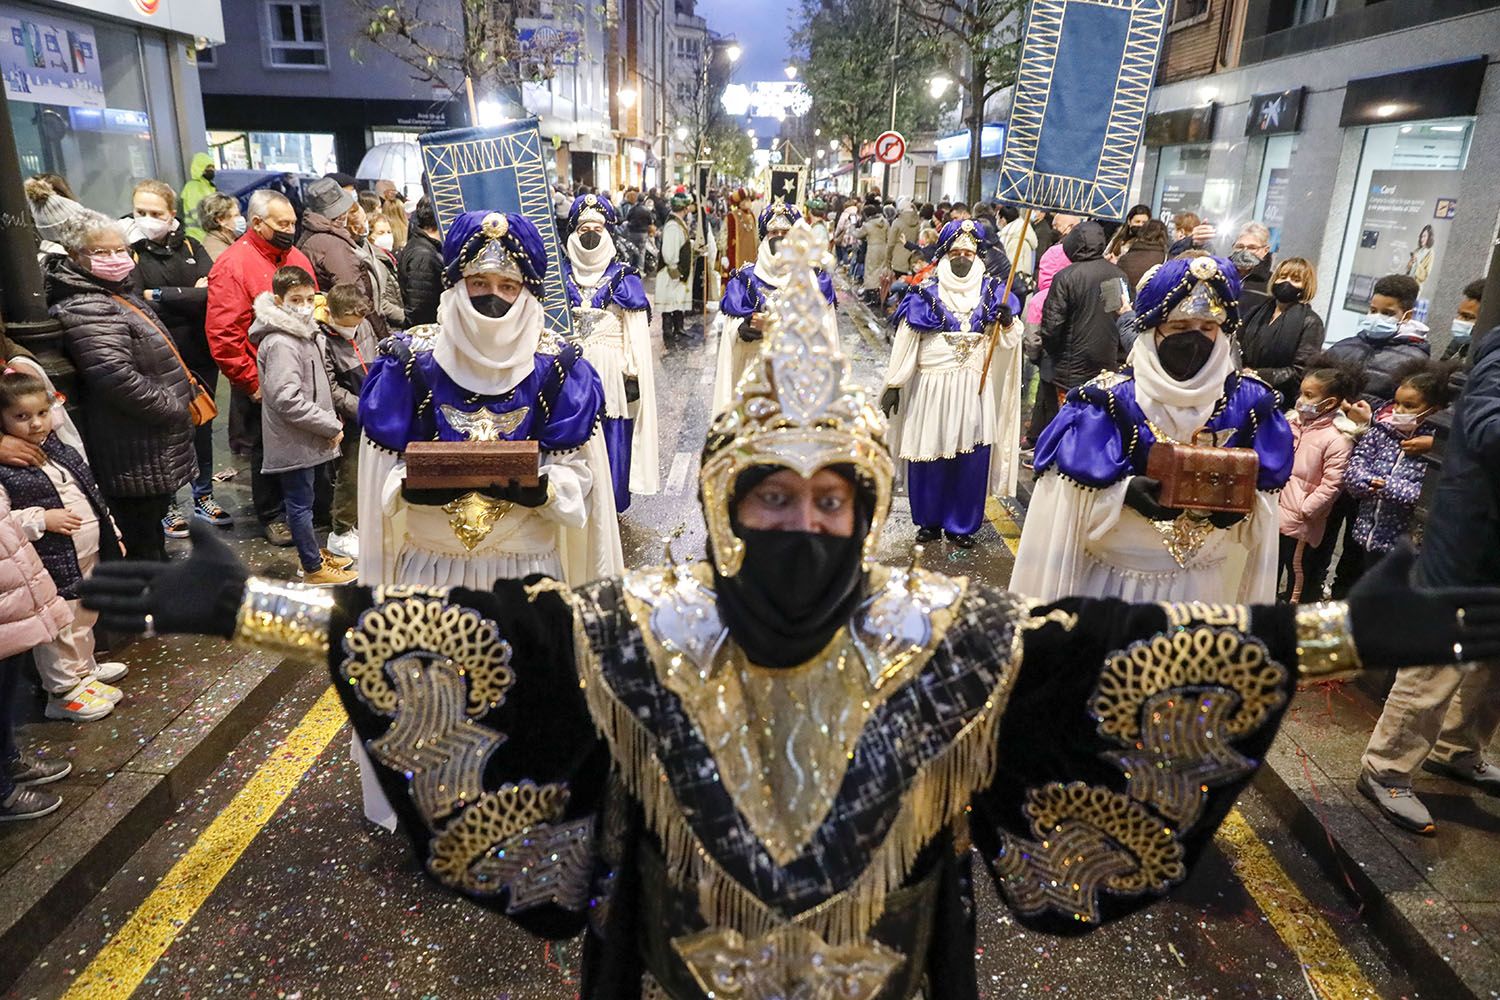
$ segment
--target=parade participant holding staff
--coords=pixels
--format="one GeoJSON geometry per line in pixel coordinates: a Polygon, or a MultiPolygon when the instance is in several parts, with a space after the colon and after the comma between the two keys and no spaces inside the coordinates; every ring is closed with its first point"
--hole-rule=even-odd
{"type": "Polygon", "coordinates": [[[1070,599],[1045,608],[996,589],[922,570],[890,571],[869,561],[889,509],[893,463],[878,410],[850,380],[848,360],[825,344],[810,232],[796,231],[789,280],[776,294],[767,348],[710,430],[699,478],[710,546],[707,562],[646,568],[573,590],[556,581],[499,580],[481,590],[343,589],[329,593],[248,577],[227,546],[201,528],[193,558],[166,568],[129,564],[103,567],[86,594],[110,629],[205,632],[329,662],[340,695],[426,870],[439,882],[548,939],[585,934],[581,995],[591,999],[724,997],[729,983],[747,997],[977,998],[970,855],[955,848],[972,836],[1006,902],[1027,926],[1077,933],[1147,906],[1184,881],[1265,752],[1298,679],[1369,664],[1385,666],[1500,653],[1500,592],[1490,588],[1417,592],[1406,581],[1407,556],[1363,583],[1347,604],[1261,607],[1147,604],[1070,599]]]}
{"type": "Polygon", "coordinates": [[[1020,305],[1013,295],[1006,299],[1002,281],[988,275],[977,259],[984,236],[981,225],[968,219],[947,223],[937,245],[936,277],[912,289],[893,318],[898,328],[887,370],[881,406],[892,418],[893,452],[906,462],[912,513],[919,543],[944,536],[963,549],[973,547],[974,535],[983,524],[987,495],[1014,495],[1019,455],[1020,344],[1023,328],[1014,316],[1020,305]],[[989,378],[983,375],[991,334],[1000,338],[989,378]]]}
{"type": "Polygon", "coordinates": [[[660,488],[654,365],[649,329],[651,311],[638,270],[621,260],[608,228],[619,225],[621,219],[609,199],[601,195],[585,194],[574,200],[568,215],[569,235],[562,267],[572,311],[576,342],[582,347],[584,357],[601,377],[605,397],[602,424],[617,511],[623,512],[630,506],[632,493],[653,494],[660,488]]]}
{"type": "MultiPolygon", "coordinates": [[[[777,199],[762,212],[758,221],[759,243],[755,263],[746,265],[730,275],[720,306],[723,322],[719,340],[712,412],[718,414],[733,401],[738,380],[762,349],[770,294],[785,283],[788,267],[776,254],[787,233],[802,217],[800,210],[777,199]]],[[[823,316],[825,335],[831,347],[838,344],[836,298],[831,279],[826,271],[819,271],[820,288],[830,308],[823,316]]]]}
{"type": "Polygon", "coordinates": [[[662,261],[656,278],[655,307],[662,317],[662,334],[664,347],[670,348],[687,340],[686,313],[693,308],[692,280],[694,269],[699,266],[704,249],[694,234],[690,214],[694,199],[684,191],[671,196],[671,211],[662,227],[661,245],[662,261]]]}
{"type": "Polygon", "coordinates": [[[1139,335],[1124,370],[1105,373],[1071,392],[1058,415],[1038,440],[1035,456],[1037,479],[1010,586],[1045,601],[1075,593],[1132,600],[1269,601],[1274,599],[1279,535],[1277,494],[1292,470],[1293,438],[1273,389],[1249,372],[1235,371],[1231,337],[1237,326],[1238,279],[1230,262],[1206,255],[1169,261],[1148,277],[1135,302],[1139,335]],[[1146,475],[1148,456],[1155,442],[1189,443],[1253,449],[1258,457],[1257,492],[1250,514],[1176,510],[1159,503],[1161,484],[1146,475]]]}

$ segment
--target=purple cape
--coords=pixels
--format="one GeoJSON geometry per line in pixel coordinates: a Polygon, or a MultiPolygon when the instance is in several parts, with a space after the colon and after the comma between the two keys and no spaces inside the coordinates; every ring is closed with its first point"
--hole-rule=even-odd
{"type": "Polygon", "coordinates": [[[409,338],[401,334],[383,341],[361,392],[359,414],[364,433],[376,446],[399,453],[412,441],[463,441],[467,436],[450,425],[442,407],[446,406],[471,413],[484,409],[498,415],[525,409],[526,413],[513,429],[501,436],[506,440],[535,439],[543,451],[561,452],[579,448],[589,439],[603,406],[603,389],[598,375],[582,357],[579,347],[566,343],[557,354],[536,353],[533,371],[508,393],[492,396],[474,394],[455,383],[436,361],[430,351],[412,351],[409,338]]]}
{"type": "MultiPolygon", "coordinates": [[[[627,311],[645,310],[649,319],[651,315],[651,309],[639,273],[632,265],[616,260],[608,266],[590,304],[592,308],[603,309],[613,304],[627,311]]],[[[582,305],[582,293],[574,278],[570,260],[564,258],[561,264],[561,270],[570,305],[576,307],[582,305]]]]}
{"type": "MultiPolygon", "coordinates": [[[[767,296],[772,288],[755,274],[755,264],[745,265],[731,274],[727,281],[721,303],[721,310],[729,317],[744,318],[765,308],[767,296]]],[[[830,275],[820,269],[818,275],[820,288],[829,304],[837,308],[836,296],[830,275]]]]}
{"type": "MultiPolygon", "coordinates": [[[[1042,433],[1036,445],[1034,466],[1037,477],[1052,468],[1085,488],[1105,488],[1131,476],[1145,474],[1149,449],[1156,440],[1135,397],[1136,384],[1130,368],[1101,377],[1071,390],[1057,416],[1042,433]]],[[[1259,456],[1258,489],[1278,490],[1290,479],[1295,448],[1290,427],[1278,407],[1278,393],[1258,379],[1235,372],[1227,376],[1223,395],[1205,426],[1211,431],[1234,430],[1226,445],[1253,448],[1259,456]]]]}
{"type": "MultiPolygon", "coordinates": [[[[927,332],[955,332],[962,328],[962,318],[953,313],[939,298],[938,281],[934,278],[914,287],[903,299],[891,319],[892,326],[898,326],[903,319],[915,329],[927,332]]],[[[980,305],[976,308],[980,315],[976,326],[980,328],[998,319],[1000,297],[1004,289],[1002,282],[987,276],[982,279],[980,305]]],[[[1013,315],[1020,311],[1019,299],[1012,293],[1007,300],[1013,315]]]]}

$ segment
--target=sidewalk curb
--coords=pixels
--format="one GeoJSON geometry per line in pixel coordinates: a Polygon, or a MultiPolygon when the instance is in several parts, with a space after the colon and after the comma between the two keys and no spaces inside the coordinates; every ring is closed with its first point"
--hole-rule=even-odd
{"type": "Polygon", "coordinates": [[[1339,890],[1347,894],[1346,877],[1364,908],[1361,918],[1399,963],[1424,972],[1435,996],[1464,1000],[1495,997],[1495,984],[1500,982],[1500,953],[1487,945],[1473,950],[1458,948],[1452,930],[1469,926],[1468,919],[1438,893],[1353,800],[1354,790],[1345,788],[1310,757],[1299,756],[1297,749],[1279,742],[1270,748],[1254,784],[1299,842],[1339,890]],[[1310,782],[1304,763],[1313,774],[1310,782]],[[1349,847],[1358,844],[1357,855],[1349,847]]]}
{"type": "Polygon", "coordinates": [[[32,847],[0,880],[0,953],[7,957],[0,965],[0,992],[8,989],[52,939],[59,935],[151,835],[170,819],[179,807],[242,739],[266,718],[307,667],[252,652],[240,657],[131,760],[94,791],[58,826],[32,847]]]}

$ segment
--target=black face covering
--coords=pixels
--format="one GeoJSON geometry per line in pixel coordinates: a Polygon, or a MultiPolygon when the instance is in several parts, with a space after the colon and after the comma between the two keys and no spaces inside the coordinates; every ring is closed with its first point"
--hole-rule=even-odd
{"type": "Polygon", "coordinates": [[[1273,285],[1272,290],[1273,295],[1278,302],[1289,305],[1300,301],[1303,291],[1288,281],[1278,281],[1273,285]]]}
{"type": "Polygon", "coordinates": [[[973,258],[963,257],[954,257],[950,259],[950,268],[954,275],[959,278],[965,278],[970,271],[974,263],[973,258]]]}
{"type": "Polygon", "coordinates": [[[602,238],[602,233],[596,230],[589,230],[581,233],[579,237],[580,244],[587,250],[594,250],[599,246],[602,238]]]}
{"type": "Polygon", "coordinates": [[[1199,331],[1186,331],[1163,338],[1157,345],[1157,354],[1164,371],[1177,381],[1187,381],[1197,374],[1209,360],[1214,348],[1215,341],[1199,331]]]}
{"type": "Polygon", "coordinates": [[[486,294],[477,296],[470,296],[470,301],[475,310],[486,317],[499,319],[507,314],[513,303],[493,294],[486,294]]]}
{"type": "Polygon", "coordinates": [[[862,517],[850,537],[802,532],[735,528],[746,547],[741,570],[732,578],[717,577],[718,607],[725,626],[753,664],[782,669],[806,662],[824,647],[840,627],[846,624],[863,595],[862,545],[868,521],[862,517]]]}
{"type": "Polygon", "coordinates": [[[291,232],[283,232],[276,229],[268,239],[268,242],[277,249],[283,251],[291,249],[295,243],[295,234],[291,232]]]}
{"type": "Polygon", "coordinates": [[[216,173],[214,166],[209,166],[204,168],[201,174],[202,179],[209,182],[212,182],[216,173]]]}

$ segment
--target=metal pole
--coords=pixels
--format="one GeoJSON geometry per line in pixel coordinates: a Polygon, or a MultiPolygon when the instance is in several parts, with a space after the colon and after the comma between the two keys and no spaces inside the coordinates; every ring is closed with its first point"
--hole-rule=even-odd
{"type": "MultiPolygon", "coordinates": [[[[897,100],[899,81],[897,73],[898,44],[902,5],[898,0],[894,18],[891,45],[891,95],[890,130],[894,131],[896,127],[897,111],[897,100]]],[[[891,197],[890,188],[891,164],[885,163],[884,167],[882,193],[882,198],[887,199],[891,197]]]]}

